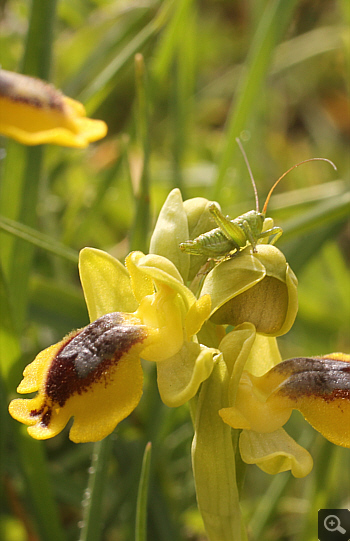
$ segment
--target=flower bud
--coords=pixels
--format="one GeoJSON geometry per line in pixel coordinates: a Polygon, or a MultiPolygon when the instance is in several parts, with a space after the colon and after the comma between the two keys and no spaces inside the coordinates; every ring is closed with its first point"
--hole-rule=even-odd
{"type": "Polygon", "coordinates": [[[235,326],[245,322],[250,322],[255,326],[257,332],[271,336],[277,336],[285,334],[291,327],[295,319],[298,307],[297,300],[297,279],[287,263],[283,254],[275,246],[261,244],[256,247],[256,252],[249,246],[233,257],[218,264],[208,275],[203,285],[202,294],[210,294],[212,301],[211,321],[216,324],[226,324],[235,326]]]}

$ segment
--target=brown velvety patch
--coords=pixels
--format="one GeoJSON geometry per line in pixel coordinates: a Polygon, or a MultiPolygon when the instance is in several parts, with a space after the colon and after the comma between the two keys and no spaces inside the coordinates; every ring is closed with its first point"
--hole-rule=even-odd
{"type": "Polygon", "coordinates": [[[274,367],[273,371],[289,376],[278,392],[287,396],[295,400],[303,396],[313,396],[316,398],[321,398],[327,401],[331,401],[341,398],[350,400],[350,363],[348,362],[324,358],[306,358],[302,357],[287,360],[280,363],[274,367]]]}
{"type": "Polygon", "coordinates": [[[107,386],[110,375],[109,369],[112,365],[116,365],[121,357],[127,353],[131,347],[143,341],[147,334],[144,328],[140,326],[128,324],[120,313],[112,313],[101,317],[80,331],[70,336],[52,361],[45,384],[45,391],[46,399],[40,410],[34,410],[30,413],[33,417],[42,416],[41,423],[48,427],[51,416],[53,404],[58,404],[61,408],[73,394],[86,392],[93,384],[104,378],[107,386]]]}
{"type": "Polygon", "coordinates": [[[16,73],[9,72],[5,70],[0,70],[0,96],[3,96],[14,102],[19,102],[30,105],[39,109],[49,108],[59,111],[63,111],[64,107],[64,103],[61,92],[42,80],[16,73]]]}

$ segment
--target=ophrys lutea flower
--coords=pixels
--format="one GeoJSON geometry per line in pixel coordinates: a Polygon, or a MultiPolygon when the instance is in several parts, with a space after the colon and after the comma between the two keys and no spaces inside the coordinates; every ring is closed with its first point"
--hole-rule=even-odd
{"type": "Polygon", "coordinates": [[[116,425],[133,411],[141,398],[143,380],[141,359],[157,362],[159,392],[164,402],[172,407],[182,404],[194,396],[201,382],[209,376],[213,366],[213,350],[200,345],[194,337],[210,313],[210,296],[197,300],[184,284],[175,266],[164,257],[133,252],[127,258],[125,267],[105,252],[87,248],[81,251],[79,265],[82,284],[92,323],[84,328],[70,334],[59,343],[44,350],[24,371],[24,378],[18,388],[18,393],[38,392],[33,399],[14,399],[10,405],[10,412],[13,417],[29,426],[28,431],[34,438],[45,439],[54,436],[62,430],[73,415],[74,421],[69,436],[74,442],[95,441],[100,440],[112,432],[116,425]]]}
{"type": "Polygon", "coordinates": [[[104,121],[87,118],[84,107],[81,103],[66,96],[51,85],[39,79],[34,78],[0,69],[0,133],[16,140],[26,145],[36,145],[46,143],[72,147],[83,148],[87,147],[89,143],[105,137],[107,131],[107,127],[104,121]]]}
{"type": "Polygon", "coordinates": [[[250,324],[244,324],[239,326],[225,337],[220,346],[231,370],[229,398],[229,406],[221,409],[219,413],[222,419],[233,428],[242,430],[240,437],[240,452],[243,460],[248,463],[255,463],[266,472],[273,474],[290,469],[295,477],[302,477],[308,474],[312,467],[312,459],[308,452],[295,442],[282,427],[289,420],[293,409],[299,410],[308,422],[327,439],[339,446],[350,447],[350,355],[332,354],[322,357],[293,358],[281,362],[275,338],[258,335],[250,324]],[[237,359],[232,367],[232,358],[237,359]]]}

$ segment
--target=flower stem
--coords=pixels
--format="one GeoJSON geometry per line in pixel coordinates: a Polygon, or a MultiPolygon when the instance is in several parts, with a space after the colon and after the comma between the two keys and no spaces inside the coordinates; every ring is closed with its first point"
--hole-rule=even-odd
{"type": "Polygon", "coordinates": [[[232,443],[231,430],[229,426],[222,422],[218,412],[227,402],[228,375],[226,365],[221,357],[217,362],[210,377],[203,383],[196,406],[192,400],[191,407],[194,421],[195,433],[192,449],[192,457],[198,506],[202,516],[207,534],[210,541],[244,541],[246,537],[244,526],[242,522],[236,478],[235,465],[235,455],[232,443]]]}

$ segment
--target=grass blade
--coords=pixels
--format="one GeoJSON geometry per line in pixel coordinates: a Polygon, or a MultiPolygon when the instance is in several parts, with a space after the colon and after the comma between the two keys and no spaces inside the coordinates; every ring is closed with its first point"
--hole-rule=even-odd
{"type": "Polygon", "coordinates": [[[141,167],[141,171],[140,178],[135,178],[136,190],[135,189],[136,212],[130,237],[130,244],[131,250],[140,250],[145,252],[147,250],[148,242],[147,234],[149,229],[149,207],[150,203],[149,186],[149,157],[150,153],[149,134],[149,116],[148,111],[149,107],[147,81],[147,75],[142,54],[137,54],[135,58],[136,91],[137,93],[137,104],[135,117],[136,121],[137,145],[136,152],[140,155],[141,167]]]}
{"type": "Polygon", "coordinates": [[[102,527],[102,513],[103,495],[106,484],[106,480],[112,441],[110,436],[94,444],[91,465],[89,469],[89,479],[88,486],[85,492],[83,502],[83,517],[81,525],[81,532],[79,541],[98,541],[101,539],[102,527]]]}
{"type": "Polygon", "coordinates": [[[6,216],[0,216],[0,229],[18,238],[26,241],[37,247],[38,247],[74,263],[78,263],[78,255],[76,251],[56,241],[47,235],[30,227],[5,217],[6,216]]]}
{"type": "Polygon", "coordinates": [[[213,199],[217,199],[224,182],[226,173],[231,161],[236,145],[235,139],[239,136],[242,130],[247,128],[247,122],[254,109],[254,105],[259,102],[258,97],[262,85],[271,64],[272,54],[277,43],[291,19],[291,15],[296,4],[297,0],[276,0],[268,3],[258,28],[247,59],[247,69],[243,73],[237,92],[235,103],[227,123],[225,146],[220,159],[216,181],[214,186],[213,199]]]}
{"type": "Polygon", "coordinates": [[[152,443],[148,442],[145,448],[143,459],[137,499],[136,520],[135,537],[135,541],[146,541],[147,537],[147,507],[148,491],[150,468],[152,443]]]}

